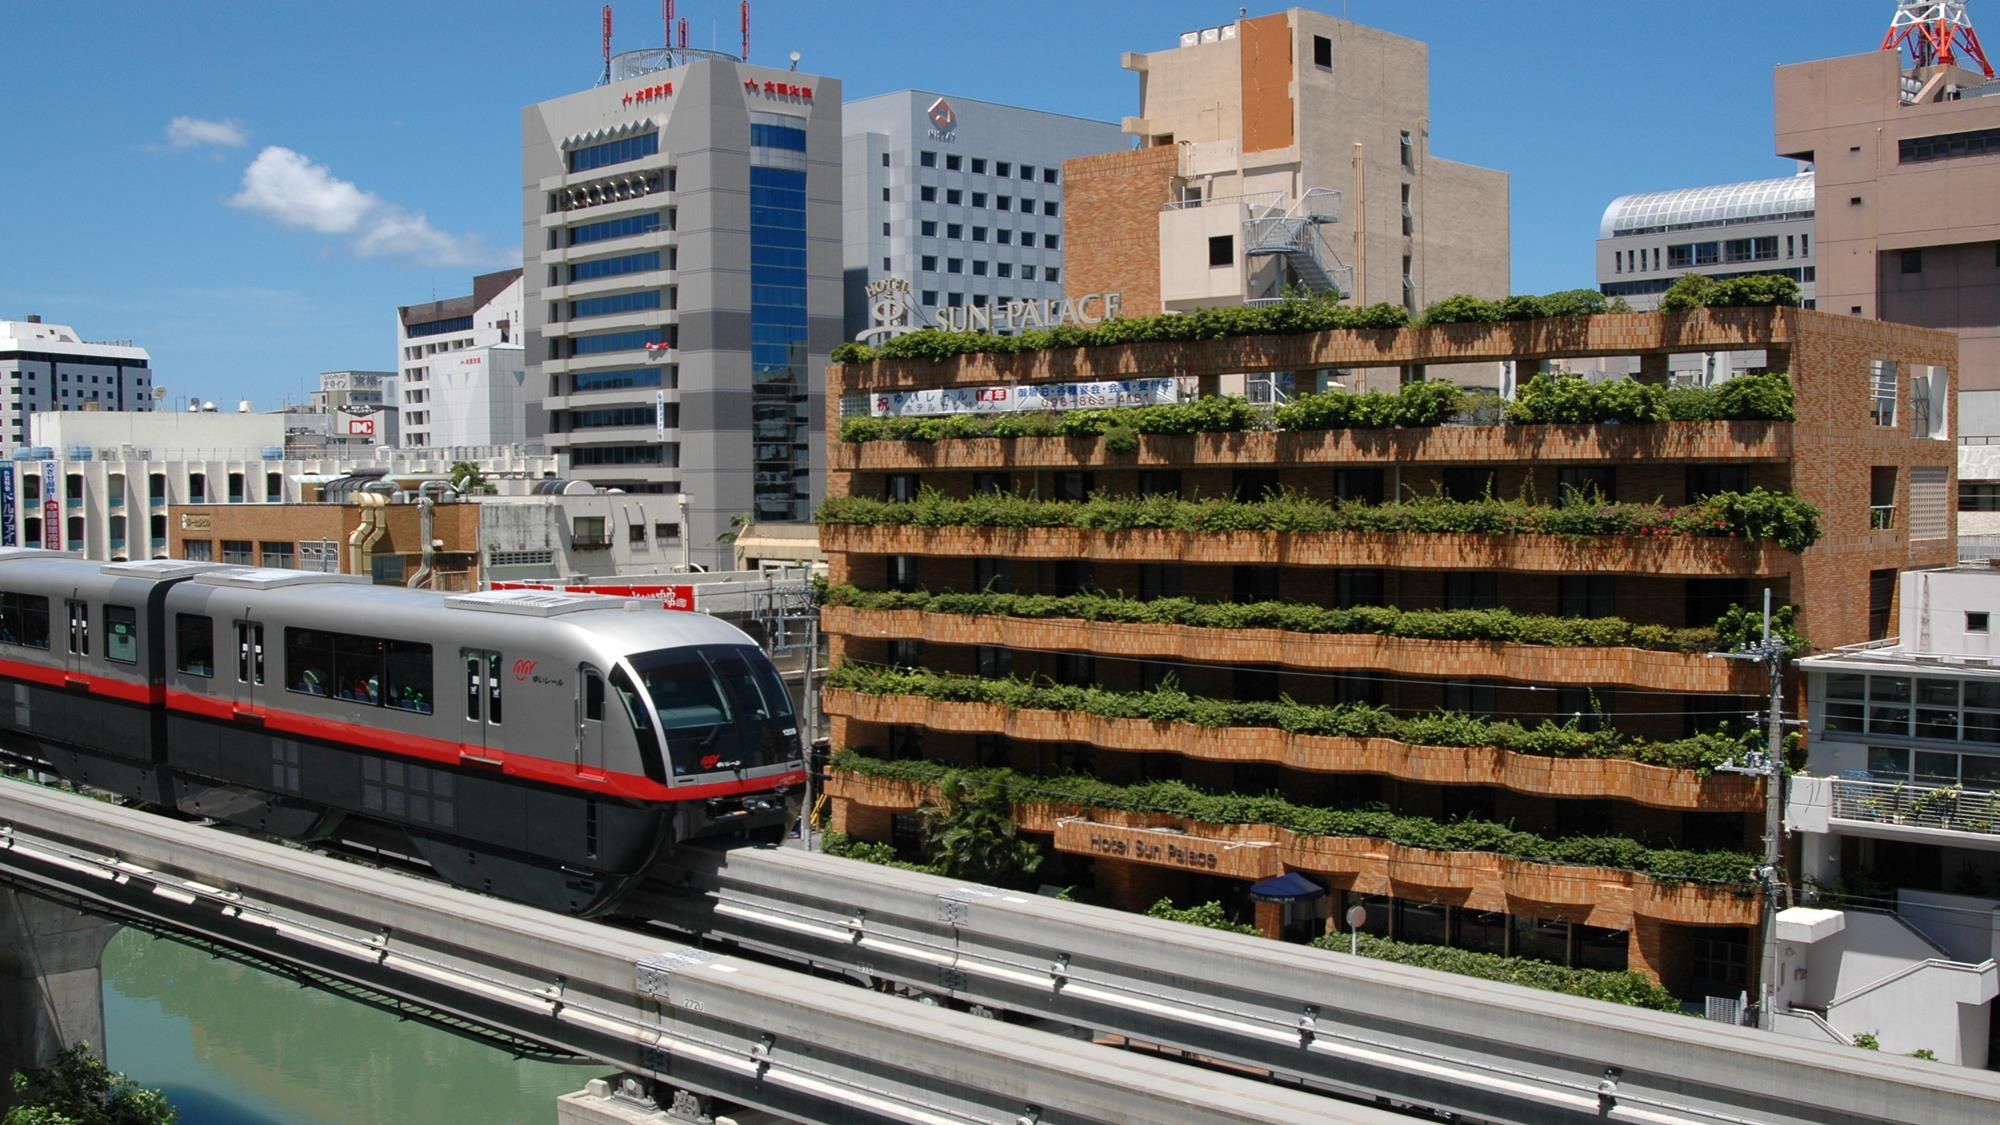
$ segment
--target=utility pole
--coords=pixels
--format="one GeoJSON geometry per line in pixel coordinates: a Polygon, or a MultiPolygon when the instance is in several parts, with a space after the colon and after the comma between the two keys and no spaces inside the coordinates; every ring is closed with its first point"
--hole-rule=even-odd
{"type": "Polygon", "coordinates": [[[1759,662],[1765,666],[1770,685],[1766,716],[1768,743],[1765,753],[1747,752],[1741,765],[1733,762],[1716,767],[1718,771],[1766,778],[1765,854],[1763,863],[1755,872],[1765,892],[1761,923],[1762,954],[1757,1024],[1763,1030],[1774,1030],[1776,990],[1780,959],[1776,937],[1776,916],[1788,885],[1784,877],[1783,822],[1784,767],[1783,762],[1783,671],[1788,648],[1772,634],[1772,594],[1768,587],[1764,590],[1762,640],[1737,652],[1707,654],[1712,657],[1759,662]]]}
{"type": "Polygon", "coordinates": [[[807,644],[805,657],[802,728],[804,739],[806,772],[801,821],[801,844],[805,851],[812,852],[817,850],[814,838],[814,817],[818,697],[815,689],[819,617],[815,606],[807,621],[807,644]]]}

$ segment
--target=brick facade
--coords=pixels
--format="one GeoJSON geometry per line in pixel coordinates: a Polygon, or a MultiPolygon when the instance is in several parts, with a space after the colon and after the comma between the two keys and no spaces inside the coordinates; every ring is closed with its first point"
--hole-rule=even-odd
{"type": "Polygon", "coordinates": [[[1160,293],[1160,250],[1159,217],[1162,206],[1171,198],[1171,184],[1176,172],[1176,151],[1170,146],[1071,159],[1063,165],[1066,242],[1064,249],[1065,292],[1071,297],[1100,292],[1121,292],[1123,316],[1149,316],[1163,311],[1160,293]]]}
{"type": "MultiPolygon", "coordinates": [[[[1511,359],[1525,377],[1545,361],[1600,356],[1653,357],[1692,351],[1764,350],[1792,379],[1795,421],[1579,426],[1452,425],[1391,431],[1146,435],[1131,452],[1110,454],[1098,437],[840,443],[837,411],[829,411],[829,495],[883,495],[893,481],[962,496],[990,486],[1046,495],[1061,473],[1071,489],[1211,496],[1275,485],[1325,499],[1337,495],[1335,472],[1376,472],[1382,496],[1428,495],[1466,469],[1490,471],[1495,495],[1555,498],[1564,468],[1612,469],[1611,499],[1681,505],[1714,473],[1737,473],[1735,488],[1790,492],[1819,509],[1823,537],[1804,552],[1726,538],[1500,536],[1458,533],[1310,533],[826,525],[821,534],[834,582],[882,590],[892,575],[931,591],[1106,592],[1223,602],[1261,599],[1337,605],[1336,578],[1371,575],[1371,603],[1414,609],[1458,608],[1475,585],[1487,606],[1560,613],[1572,579],[1600,582],[1606,606],[1581,614],[1675,627],[1711,625],[1724,605],[1754,604],[1762,588],[1801,608],[1801,626],[1818,649],[1865,641],[1892,605],[1871,606],[1872,574],[1953,564],[1956,448],[1950,427],[1926,427],[1924,413],[1953,410],[1958,358],[1951,333],[1791,309],[1736,309],[1118,346],[836,366],[830,393],[1185,375],[1206,395],[1230,372],[1409,369],[1511,359]],[[1920,469],[1945,508],[1912,540],[1912,475],[1920,469]],[[1877,408],[1874,362],[1894,363],[1894,417],[1877,408]],[[1893,512],[1871,511],[1870,487],[1895,473],[1893,512]]],[[[1080,769],[1121,784],[1168,777],[1215,791],[1278,792],[1303,805],[1379,801],[1407,815],[1489,818],[1535,832],[1627,835],[1656,845],[1753,851],[1759,847],[1761,788],[1749,780],[1607,759],[1569,759],[1250,728],[1216,728],[833,690],[826,699],[835,746],[968,767],[1004,764],[1034,775],[1080,769]]],[[[1689,653],[1363,635],[1328,635],[833,608],[823,618],[835,659],[1143,690],[1167,670],[1190,695],[1328,704],[1358,698],[1406,715],[1465,708],[1465,685],[1487,685],[1496,714],[1532,724],[1580,713],[1579,693],[1630,736],[1669,740],[1758,708],[1759,671],[1689,653]]],[[[1628,933],[1628,964],[1681,990],[1736,989],[1700,975],[1693,939],[1744,940],[1760,909],[1755,895],[1698,886],[1668,886],[1628,872],[1564,868],[1479,853],[1440,853],[1363,839],[1297,837],[1270,826],[1196,823],[1096,810],[1017,809],[1024,830],[1046,833],[1070,872],[1092,871],[1100,898],[1136,906],[1190,889],[1187,872],[1074,847],[1078,834],[1055,835],[1062,815],[1268,848],[1330,889],[1628,933]]],[[[921,799],[915,790],[842,775],[831,788],[838,823],[866,835],[921,799]]],[[[1072,286],[1099,288],[1071,257],[1072,286]]]]}

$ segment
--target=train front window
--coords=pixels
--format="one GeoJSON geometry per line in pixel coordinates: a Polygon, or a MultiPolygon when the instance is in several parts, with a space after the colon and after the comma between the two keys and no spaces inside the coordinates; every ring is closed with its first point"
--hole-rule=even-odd
{"type": "Polygon", "coordinates": [[[695,649],[664,649],[637,655],[631,661],[657,714],[675,775],[716,768],[722,759],[717,743],[734,719],[721,682],[695,649]]]}
{"type": "Polygon", "coordinates": [[[747,659],[741,649],[710,649],[706,655],[723,677],[736,701],[745,709],[749,717],[763,722],[781,721],[790,726],[792,711],[790,697],[774,666],[766,659],[747,659]]]}
{"type": "MultiPolygon", "coordinates": [[[[638,654],[629,660],[647,697],[652,701],[674,776],[740,770],[786,762],[798,757],[796,726],[786,688],[765,656],[752,646],[707,646],[696,648],[667,649],[638,654]]],[[[652,733],[634,722],[644,748],[652,733]]]]}

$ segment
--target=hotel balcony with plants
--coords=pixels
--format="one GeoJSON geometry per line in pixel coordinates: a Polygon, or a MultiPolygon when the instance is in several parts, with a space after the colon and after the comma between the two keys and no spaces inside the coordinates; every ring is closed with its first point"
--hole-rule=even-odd
{"type": "Polygon", "coordinates": [[[1451,302],[1406,325],[1399,311],[1299,302],[993,337],[930,331],[840,353],[829,373],[829,498],[817,514],[831,569],[821,619],[833,659],[823,703],[832,721],[831,828],[923,863],[949,795],[973,788],[1010,809],[1015,830],[1044,856],[1032,880],[1126,907],[1208,901],[1277,937],[1322,934],[1358,905],[1375,936],[1594,970],[1638,971],[1688,1000],[1752,987],[1763,781],[1716,769],[1758,745],[1763,672],[1710,656],[1761,637],[1760,594],[1773,591],[1779,635],[1797,651],[1864,640],[1886,614],[1877,573],[1941,563],[1955,550],[1943,512],[1955,451],[1944,426],[1957,350],[1951,335],[1785,308],[1782,287],[1740,286],[1705,306],[1646,314],[1607,311],[1594,294],[1451,302]],[[1704,388],[1668,379],[1671,354],[1762,348],[1772,367],[1704,388]],[[1273,901],[1257,888],[1290,873],[1323,891],[1317,901],[1273,901]],[[1278,374],[1298,393],[1259,406],[1240,393],[1251,377],[1278,374]],[[1592,378],[1566,369],[1617,356],[1636,360],[1633,378],[1592,378]],[[1885,478],[1899,519],[1876,514],[1885,478]]]}

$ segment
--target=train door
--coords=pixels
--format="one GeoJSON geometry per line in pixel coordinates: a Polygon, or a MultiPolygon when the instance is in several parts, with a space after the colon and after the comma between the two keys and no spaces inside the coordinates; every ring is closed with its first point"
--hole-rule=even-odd
{"type": "Polygon", "coordinates": [[[499,727],[503,720],[500,653],[493,650],[462,649],[460,657],[463,697],[463,719],[461,729],[461,757],[495,762],[499,761],[499,727]]]}
{"type": "Polygon", "coordinates": [[[264,719],[263,694],[266,672],[266,650],[264,640],[264,627],[261,623],[239,619],[234,622],[235,647],[234,654],[233,713],[237,718],[260,722],[264,719]]]}
{"type": "Polygon", "coordinates": [[[581,665],[578,678],[576,767],[580,773],[602,776],[604,768],[604,747],[605,683],[602,674],[594,667],[581,665]]]}
{"type": "Polygon", "coordinates": [[[68,719],[63,733],[70,739],[84,745],[101,745],[101,716],[95,704],[86,698],[90,690],[91,647],[92,645],[90,603],[73,597],[65,601],[66,636],[60,643],[67,700],[64,708],[68,719]]]}

